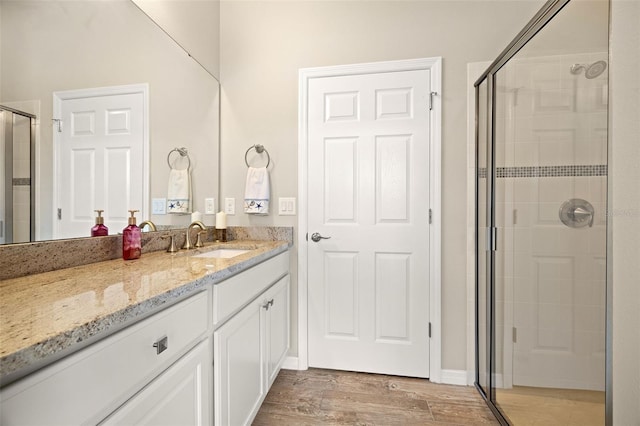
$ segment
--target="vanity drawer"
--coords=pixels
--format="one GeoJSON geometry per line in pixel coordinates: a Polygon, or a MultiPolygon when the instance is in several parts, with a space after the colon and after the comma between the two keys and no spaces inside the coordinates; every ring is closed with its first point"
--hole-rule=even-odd
{"type": "Polygon", "coordinates": [[[206,335],[208,327],[208,292],[202,292],[187,299],[57,362],[5,388],[0,391],[0,424],[79,424],[96,423],[105,417],[185,353],[206,335]]]}
{"type": "Polygon", "coordinates": [[[289,252],[287,251],[276,256],[241,273],[214,285],[213,290],[213,317],[214,327],[218,327],[250,302],[289,271],[289,252]]]}

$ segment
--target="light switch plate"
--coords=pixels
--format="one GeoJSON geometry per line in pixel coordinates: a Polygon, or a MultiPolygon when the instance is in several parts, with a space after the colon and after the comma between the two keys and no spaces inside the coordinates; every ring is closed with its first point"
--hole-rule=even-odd
{"type": "Polygon", "coordinates": [[[152,214],[157,215],[162,215],[166,214],[166,205],[167,201],[166,198],[153,198],[152,201],[152,214]]]}
{"type": "Polygon", "coordinates": [[[215,208],[215,198],[205,198],[204,204],[205,208],[205,214],[214,214],[216,213],[215,208]]]}
{"type": "Polygon", "coordinates": [[[279,215],[296,215],[296,197],[279,197],[279,215]]]}
{"type": "Polygon", "coordinates": [[[225,198],[225,213],[228,215],[235,215],[235,198],[225,198]]]}

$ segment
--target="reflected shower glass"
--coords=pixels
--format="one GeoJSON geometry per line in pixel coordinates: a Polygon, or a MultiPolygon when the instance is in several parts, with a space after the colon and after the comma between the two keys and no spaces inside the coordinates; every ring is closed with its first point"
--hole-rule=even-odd
{"type": "Polygon", "coordinates": [[[477,357],[477,384],[485,395],[489,394],[488,374],[489,370],[488,361],[489,357],[488,336],[488,305],[489,301],[488,294],[487,264],[488,260],[486,235],[488,227],[488,189],[487,174],[488,164],[487,125],[488,109],[487,82],[486,80],[478,87],[476,103],[477,119],[476,162],[476,227],[477,231],[476,242],[476,276],[477,281],[476,286],[477,292],[476,297],[477,357]]]}
{"type": "Polygon", "coordinates": [[[534,420],[542,424],[604,425],[605,409],[605,281],[607,137],[608,47],[608,1],[571,2],[496,74],[494,130],[495,158],[495,219],[499,237],[495,261],[495,351],[493,381],[496,405],[512,425],[527,424],[534,420]]]}

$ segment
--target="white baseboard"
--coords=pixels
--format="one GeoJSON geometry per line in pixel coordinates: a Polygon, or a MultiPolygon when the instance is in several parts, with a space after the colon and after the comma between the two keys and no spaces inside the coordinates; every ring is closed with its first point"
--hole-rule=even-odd
{"type": "Polygon", "coordinates": [[[283,369],[292,370],[306,370],[306,368],[300,368],[299,365],[299,361],[298,357],[287,356],[284,361],[282,367],[283,369]]]}
{"type": "MultiPolygon", "coordinates": [[[[465,370],[441,370],[441,379],[440,383],[465,386],[473,384],[474,376],[473,372],[468,372],[465,370]]],[[[299,367],[299,361],[298,357],[288,356],[285,359],[282,365],[282,369],[293,370],[305,370],[299,367]]]]}
{"type": "Polygon", "coordinates": [[[466,370],[447,370],[443,369],[441,372],[441,383],[446,384],[466,386],[468,385],[468,374],[466,370]]]}

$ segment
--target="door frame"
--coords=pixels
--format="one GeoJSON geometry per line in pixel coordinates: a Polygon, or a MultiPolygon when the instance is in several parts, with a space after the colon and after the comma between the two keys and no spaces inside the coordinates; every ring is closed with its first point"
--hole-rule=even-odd
{"type": "MultiPolygon", "coordinates": [[[[149,154],[149,87],[148,83],[80,89],[64,91],[58,91],[53,93],[53,120],[61,118],[62,102],[67,100],[106,96],[112,96],[132,94],[142,94],[143,98],[143,174],[144,178],[142,191],[143,197],[143,202],[139,217],[148,217],[149,212],[149,195],[150,177],[149,154]]],[[[53,140],[53,180],[54,178],[52,201],[53,201],[52,212],[52,216],[53,224],[52,231],[54,238],[59,234],[57,214],[58,199],[59,167],[58,148],[60,145],[60,133],[56,131],[56,126],[52,126],[53,140]]]]}
{"type": "Polygon", "coordinates": [[[366,74],[421,70],[430,70],[430,89],[433,93],[430,115],[430,145],[429,150],[430,166],[429,198],[432,214],[432,221],[430,226],[429,271],[429,319],[431,326],[431,335],[429,347],[429,381],[441,383],[441,158],[442,76],[442,57],[416,59],[299,69],[298,132],[298,187],[299,207],[297,243],[298,247],[298,284],[297,288],[298,298],[298,350],[297,369],[304,370],[308,368],[308,282],[307,278],[308,268],[307,262],[308,250],[307,234],[308,228],[308,93],[310,79],[319,78],[366,74]]]}

